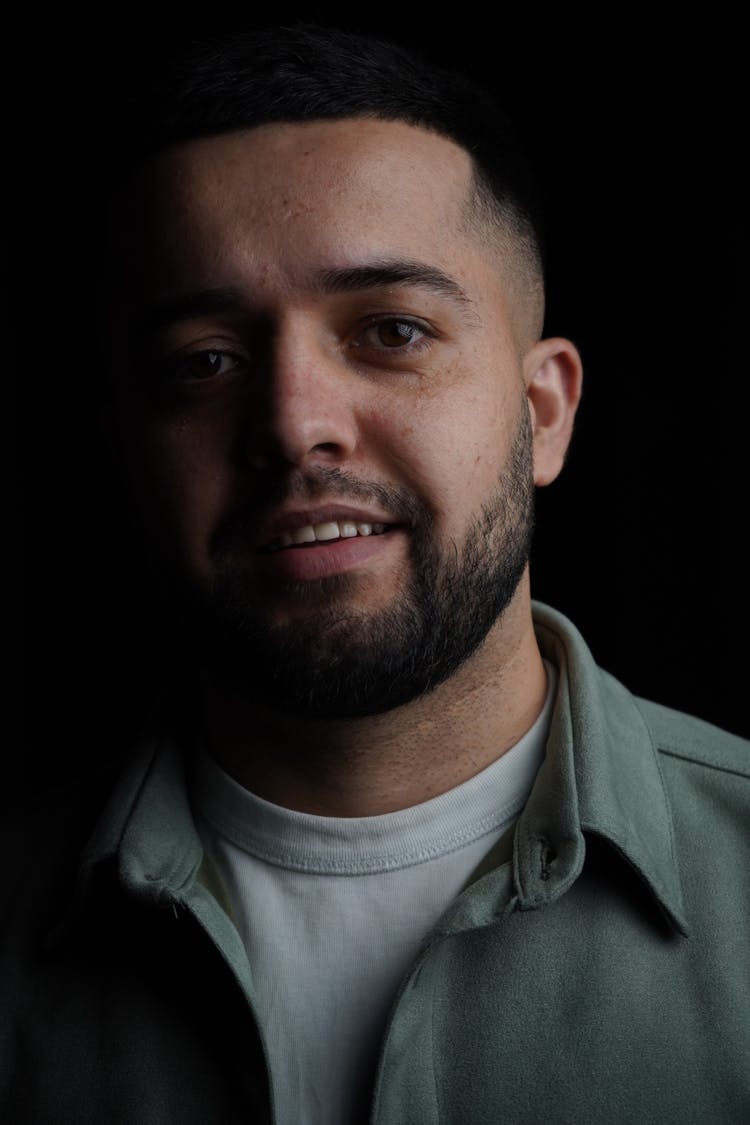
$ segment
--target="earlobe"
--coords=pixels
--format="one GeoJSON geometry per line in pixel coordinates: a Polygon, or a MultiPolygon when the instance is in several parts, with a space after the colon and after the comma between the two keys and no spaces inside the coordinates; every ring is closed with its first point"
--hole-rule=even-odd
{"type": "Polygon", "coordinates": [[[533,437],[534,461],[534,480],[537,487],[549,484],[557,477],[563,465],[572,434],[575,415],[580,400],[582,387],[582,362],[578,350],[570,340],[556,337],[541,340],[532,346],[524,359],[524,375],[529,404],[533,437]]]}

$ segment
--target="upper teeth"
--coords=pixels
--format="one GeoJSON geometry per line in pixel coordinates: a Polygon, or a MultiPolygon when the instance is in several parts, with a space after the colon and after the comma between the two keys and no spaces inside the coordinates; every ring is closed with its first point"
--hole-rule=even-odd
{"type": "Polygon", "coordinates": [[[290,532],[284,532],[269,544],[269,548],[278,549],[297,544],[311,543],[317,541],[328,541],[340,538],[348,538],[358,536],[368,536],[372,534],[380,534],[385,531],[387,525],[382,523],[351,522],[345,521],[331,521],[313,525],[307,525],[290,532]]]}

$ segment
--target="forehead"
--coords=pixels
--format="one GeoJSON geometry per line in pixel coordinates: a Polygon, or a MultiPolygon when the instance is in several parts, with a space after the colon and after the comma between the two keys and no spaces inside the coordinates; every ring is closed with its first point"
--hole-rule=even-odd
{"type": "Polygon", "coordinates": [[[292,275],[313,257],[318,265],[340,266],[369,257],[396,254],[429,259],[439,266],[455,268],[456,243],[470,244],[466,212],[474,173],[468,153],[448,139],[413,125],[369,119],[347,119],[299,124],[275,124],[180,144],[160,155],[141,176],[131,199],[131,216],[148,237],[150,278],[169,284],[171,270],[207,269],[207,254],[215,266],[260,267],[292,275]]]}

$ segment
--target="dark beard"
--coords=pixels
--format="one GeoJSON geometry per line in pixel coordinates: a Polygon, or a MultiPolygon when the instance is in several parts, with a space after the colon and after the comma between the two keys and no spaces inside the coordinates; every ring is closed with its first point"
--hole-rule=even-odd
{"type": "Polygon", "coordinates": [[[409,515],[412,556],[411,577],[402,595],[390,608],[367,612],[356,608],[356,576],[345,574],[317,582],[313,591],[303,583],[290,587],[301,606],[312,600],[309,615],[287,625],[270,625],[249,595],[241,573],[225,565],[207,594],[199,595],[199,654],[220,681],[229,683],[247,699],[301,718],[352,718],[386,712],[427,693],[451,676],[478,648],[514,596],[528,561],[534,522],[532,443],[528,414],[525,410],[498,489],[472,522],[462,546],[451,541],[447,550],[434,540],[429,513],[404,491],[354,482],[335,469],[316,476],[329,495],[375,499],[389,511],[409,515]],[[349,591],[349,608],[340,608],[338,593],[349,591]],[[321,608],[320,584],[331,594],[321,608]]]}

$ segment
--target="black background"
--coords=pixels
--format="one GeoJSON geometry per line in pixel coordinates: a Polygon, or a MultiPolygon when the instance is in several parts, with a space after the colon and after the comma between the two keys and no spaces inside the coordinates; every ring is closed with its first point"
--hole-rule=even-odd
{"type": "MultiPolygon", "coordinates": [[[[746,81],[738,5],[660,3],[601,6],[599,16],[574,5],[493,8],[498,25],[454,7],[443,16],[363,14],[329,6],[278,6],[256,25],[304,19],[367,31],[416,47],[439,63],[460,67],[503,92],[530,148],[546,201],[550,240],[548,333],[568,335],[582,350],[587,380],[570,458],[560,480],[540,493],[532,572],[533,594],[571,616],[600,662],[636,692],[749,736],[746,706],[748,416],[745,297],[746,81]]],[[[23,599],[26,705],[10,701],[23,721],[23,751],[10,749],[8,763],[20,762],[20,783],[55,777],[89,756],[114,753],[137,728],[146,684],[159,668],[159,655],[133,609],[120,533],[123,518],[98,426],[91,310],[97,279],[87,274],[75,249],[101,138],[108,132],[108,108],[144,67],[158,66],[176,37],[112,24],[107,30],[46,27],[44,37],[28,36],[14,82],[14,134],[6,136],[13,203],[5,208],[11,236],[11,388],[18,394],[17,494],[21,496],[23,564],[8,586],[11,618],[23,599]]]]}

